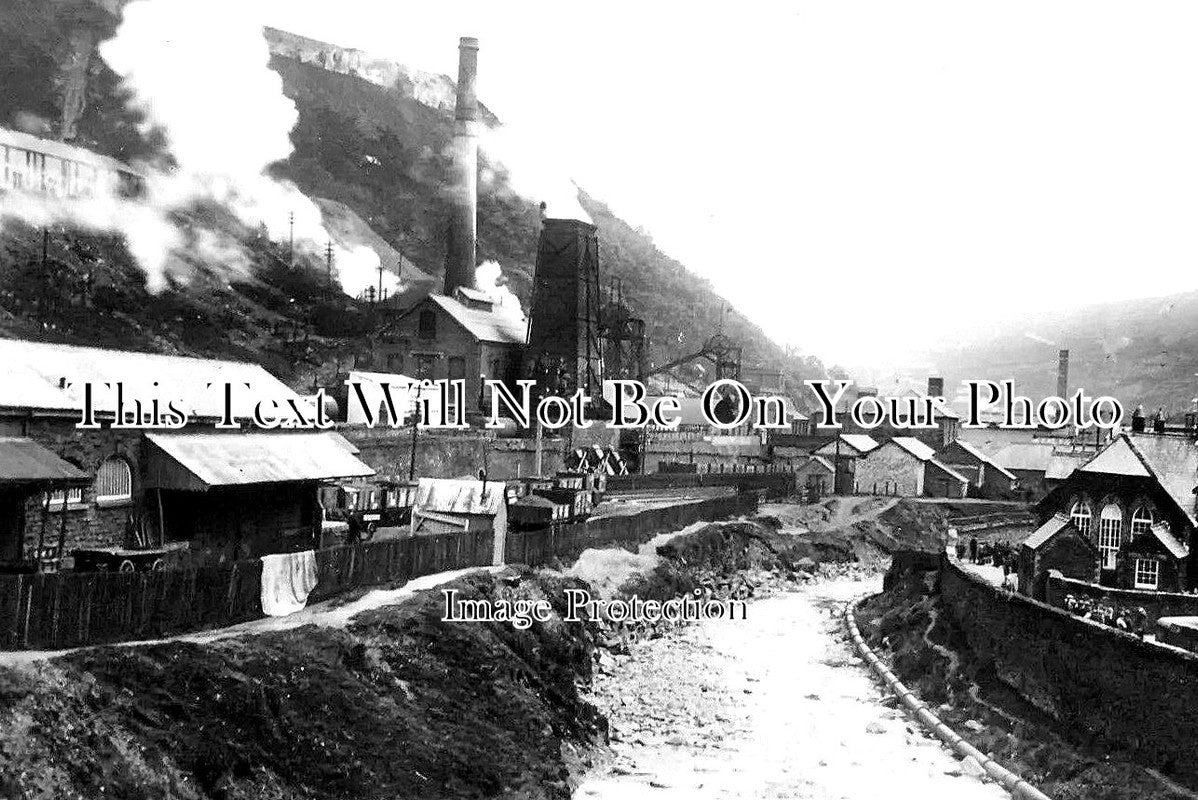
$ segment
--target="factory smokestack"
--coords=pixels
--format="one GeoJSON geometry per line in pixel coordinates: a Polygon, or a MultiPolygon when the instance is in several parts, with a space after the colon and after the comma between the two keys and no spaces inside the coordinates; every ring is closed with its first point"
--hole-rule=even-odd
{"type": "Polygon", "coordinates": [[[478,119],[477,76],[478,40],[472,37],[461,37],[459,45],[459,71],[457,89],[453,151],[452,217],[449,228],[447,260],[444,283],[444,293],[451,296],[458,287],[474,288],[475,272],[477,265],[477,239],[478,119]]]}
{"type": "Polygon", "coordinates": [[[1057,396],[1063,398],[1067,397],[1069,362],[1069,349],[1060,349],[1058,357],[1057,396]]]}

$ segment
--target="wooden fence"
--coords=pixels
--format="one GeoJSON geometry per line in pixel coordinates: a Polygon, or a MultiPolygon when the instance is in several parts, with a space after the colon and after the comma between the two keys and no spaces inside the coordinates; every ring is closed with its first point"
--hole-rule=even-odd
{"type": "MultiPolygon", "coordinates": [[[[157,638],[199,629],[220,627],[261,617],[261,560],[250,559],[219,566],[197,566],[142,573],[48,573],[0,575],[0,650],[47,650],[157,638]]],[[[316,551],[318,583],[309,601],[324,600],[356,587],[401,582],[437,572],[491,564],[493,543],[490,531],[430,535],[327,548],[316,551]]],[[[617,542],[641,542],[662,531],[675,529],[697,521],[753,512],[757,505],[757,494],[732,495],[547,530],[508,534],[507,562],[542,565],[556,557],[569,558],[590,547],[617,542]]]]}
{"type": "MultiPolygon", "coordinates": [[[[219,627],[261,617],[261,560],[252,559],[221,565],[138,573],[40,573],[24,575],[0,575],[0,650],[53,649],[155,638],[204,628],[219,627]]],[[[443,534],[328,548],[317,551],[318,584],[311,597],[312,601],[329,598],[352,588],[401,581],[441,571],[490,564],[492,552],[492,535],[487,533],[443,534]]]]}

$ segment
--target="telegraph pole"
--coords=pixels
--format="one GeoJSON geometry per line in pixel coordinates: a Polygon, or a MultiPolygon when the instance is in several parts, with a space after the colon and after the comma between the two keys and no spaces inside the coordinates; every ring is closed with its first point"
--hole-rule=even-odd
{"type": "Polygon", "coordinates": [[[330,281],[332,280],[332,273],[334,256],[333,253],[333,245],[330,237],[326,246],[326,264],[327,274],[330,281]]]}
{"type": "Polygon", "coordinates": [[[294,212],[289,212],[289,266],[293,269],[295,265],[294,258],[294,226],[295,216],[294,212]]]}

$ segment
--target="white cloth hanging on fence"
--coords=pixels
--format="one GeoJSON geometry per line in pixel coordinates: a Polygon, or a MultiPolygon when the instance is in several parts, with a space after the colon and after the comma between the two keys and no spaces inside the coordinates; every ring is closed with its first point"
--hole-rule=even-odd
{"type": "Polygon", "coordinates": [[[262,565],[261,588],[261,603],[264,614],[268,616],[285,616],[303,609],[311,592],[315,587],[318,581],[315,554],[312,549],[300,552],[272,554],[261,557],[262,565]]]}

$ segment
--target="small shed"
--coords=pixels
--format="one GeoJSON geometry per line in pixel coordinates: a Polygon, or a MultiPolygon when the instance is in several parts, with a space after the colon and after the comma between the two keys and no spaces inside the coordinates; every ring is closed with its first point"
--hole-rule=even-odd
{"type": "Polygon", "coordinates": [[[486,481],[455,479],[422,478],[419,482],[411,518],[411,531],[413,535],[427,535],[487,531],[494,533],[493,564],[503,564],[504,546],[508,524],[505,483],[501,481],[486,481]]]}
{"type": "MultiPolygon", "coordinates": [[[[20,437],[0,437],[0,571],[21,570],[37,562],[59,562],[62,557],[61,526],[47,532],[47,504],[38,502],[38,496],[48,498],[51,491],[83,486],[91,481],[88,475],[31,439],[20,437]],[[32,554],[26,549],[26,510],[32,504],[42,505],[39,533],[32,554]]],[[[66,502],[68,494],[64,491],[61,495],[66,502]]],[[[60,522],[65,520],[65,515],[59,515],[60,522]]]]}
{"type": "Polygon", "coordinates": [[[795,485],[805,493],[808,502],[813,502],[827,495],[832,487],[835,475],[835,470],[831,460],[822,456],[815,455],[809,457],[799,466],[795,470],[795,485]]]}
{"type": "Polygon", "coordinates": [[[1019,592],[1040,600],[1045,600],[1048,572],[1055,569],[1066,577],[1089,582],[1096,582],[1099,576],[1100,556],[1098,549],[1087,537],[1081,534],[1065,514],[1059,512],[1044,523],[1023,542],[1019,552],[1018,575],[1019,592]]]}
{"type": "Polygon", "coordinates": [[[302,432],[258,433],[147,433],[144,487],[153,491],[154,507],[163,541],[189,541],[192,548],[212,551],[220,561],[310,549],[319,544],[324,514],[318,496],[320,484],[333,479],[374,476],[374,470],[356,457],[356,449],[336,432],[302,432]]]}

